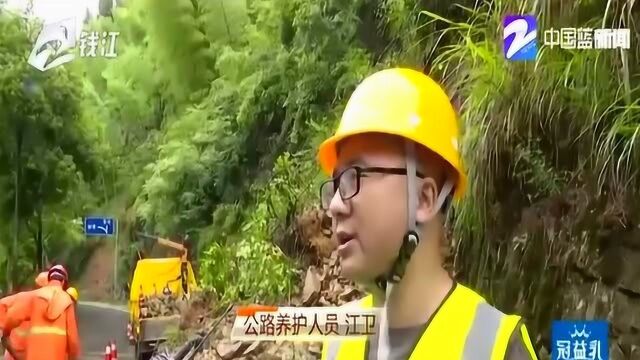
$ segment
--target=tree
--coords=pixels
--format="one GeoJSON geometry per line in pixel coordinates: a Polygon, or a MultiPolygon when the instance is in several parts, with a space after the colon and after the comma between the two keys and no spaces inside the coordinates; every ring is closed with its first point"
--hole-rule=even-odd
{"type": "MultiPolygon", "coordinates": [[[[45,72],[38,72],[25,62],[32,45],[27,34],[27,20],[2,13],[0,17],[0,51],[5,54],[0,61],[0,157],[5,165],[0,170],[4,194],[8,194],[1,203],[3,213],[14,217],[14,235],[10,253],[16,259],[20,254],[18,244],[21,237],[20,230],[24,223],[31,224],[31,219],[36,219],[36,226],[30,226],[36,241],[36,268],[42,266],[43,250],[43,214],[46,206],[59,203],[82,184],[95,178],[97,171],[92,130],[81,116],[79,109],[80,80],[62,66],[45,72]],[[5,179],[9,177],[14,179],[10,182],[5,179]]],[[[12,261],[7,260],[7,284],[11,290],[16,273],[12,267],[12,261]]]]}
{"type": "Polygon", "coordinates": [[[110,17],[113,21],[113,17],[112,13],[115,3],[114,5],[115,0],[100,0],[99,3],[99,15],[105,17],[110,17]]]}

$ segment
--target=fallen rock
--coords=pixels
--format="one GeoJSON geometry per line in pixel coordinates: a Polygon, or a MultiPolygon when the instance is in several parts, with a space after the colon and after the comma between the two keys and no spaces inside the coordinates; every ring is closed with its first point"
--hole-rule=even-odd
{"type": "Polygon", "coordinates": [[[215,349],[217,353],[223,360],[227,360],[236,358],[243,352],[241,348],[243,344],[241,342],[233,343],[228,342],[224,340],[216,345],[215,349]]]}
{"type": "Polygon", "coordinates": [[[624,264],[622,272],[620,278],[620,286],[624,289],[632,292],[640,296],[640,251],[635,251],[628,249],[623,255],[621,260],[624,264]]]}
{"type": "Polygon", "coordinates": [[[622,333],[630,333],[633,329],[636,331],[640,330],[640,299],[632,298],[618,291],[615,293],[613,303],[613,326],[617,328],[622,333]]]}
{"type": "Polygon", "coordinates": [[[314,303],[320,296],[321,284],[320,276],[316,272],[316,268],[312,265],[307,271],[303,290],[302,301],[303,305],[308,306],[314,303]]]}
{"type": "MultiPolygon", "coordinates": [[[[221,324],[212,337],[211,349],[197,357],[198,360],[227,360],[231,359],[244,360],[280,360],[285,359],[314,360],[321,359],[322,343],[290,342],[285,341],[279,342],[268,341],[254,342],[233,342],[229,340],[232,325],[235,318],[235,313],[229,313],[225,323],[221,324]]],[[[334,251],[329,259],[324,257],[322,267],[311,267],[304,273],[300,274],[304,285],[301,293],[291,297],[289,304],[281,304],[295,306],[299,305],[310,306],[340,306],[365,295],[354,283],[339,277],[340,271],[338,253],[334,251]]]]}
{"type": "Polygon", "coordinates": [[[309,344],[308,349],[310,353],[320,356],[322,352],[322,345],[318,343],[311,343],[313,344],[309,344]]]}
{"type": "Polygon", "coordinates": [[[180,329],[184,330],[200,323],[214,305],[215,303],[215,295],[205,292],[193,292],[188,299],[184,299],[172,294],[165,289],[164,293],[152,296],[144,297],[141,301],[141,318],[147,318],[163,316],[181,315],[180,329]]]}
{"type": "Polygon", "coordinates": [[[258,341],[256,341],[252,343],[244,350],[243,355],[247,355],[250,354],[256,350],[260,346],[260,342],[258,341]]]}
{"type": "Polygon", "coordinates": [[[314,208],[306,210],[296,218],[296,227],[303,243],[308,247],[312,249],[315,254],[315,259],[320,260],[330,256],[333,251],[337,248],[338,244],[336,240],[331,235],[331,221],[323,210],[319,208],[314,208]]]}
{"type": "Polygon", "coordinates": [[[348,287],[344,289],[344,290],[339,296],[339,300],[341,301],[348,302],[354,300],[356,296],[360,294],[360,291],[357,289],[352,287],[348,287]]]}

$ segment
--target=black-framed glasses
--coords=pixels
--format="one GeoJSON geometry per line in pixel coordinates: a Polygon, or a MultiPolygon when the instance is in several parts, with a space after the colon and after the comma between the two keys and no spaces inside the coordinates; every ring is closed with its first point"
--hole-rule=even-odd
{"type": "MultiPolygon", "coordinates": [[[[407,168],[369,167],[363,167],[353,166],[345,169],[331,179],[327,180],[321,184],[320,189],[321,206],[323,210],[328,210],[331,201],[338,191],[343,201],[349,200],[358,194],[360,190],[361,178],[368,173],[375,173],[395,175],[407,175],[407,168]]],[[[419,178],[424,178],[424,175],[417,171],[416,174],[419,178]]]]}

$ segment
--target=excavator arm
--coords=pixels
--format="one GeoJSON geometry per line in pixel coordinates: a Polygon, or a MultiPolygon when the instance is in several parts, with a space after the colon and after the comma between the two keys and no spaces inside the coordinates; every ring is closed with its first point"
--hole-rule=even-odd
{"type": "Polygon", "coordinates": [[[169,247],[179,251],[181,254],[182,261],[187,261],[188,249],[183,245],[178,243],[162,237],[141,233],[137,233],[137,235],[146,238],[153,239],[159,244],[163,246],[169,247]]]}

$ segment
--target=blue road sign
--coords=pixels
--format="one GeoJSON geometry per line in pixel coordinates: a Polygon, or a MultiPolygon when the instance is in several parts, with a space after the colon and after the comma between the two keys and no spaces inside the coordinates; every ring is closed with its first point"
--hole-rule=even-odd
{"type": "Polygon", "coordinates": [[[114,235],[116,220],[112,218],[94,217],[88,217],[84,219],[84,230],[86,235],[105,236],[114,235]]]}

